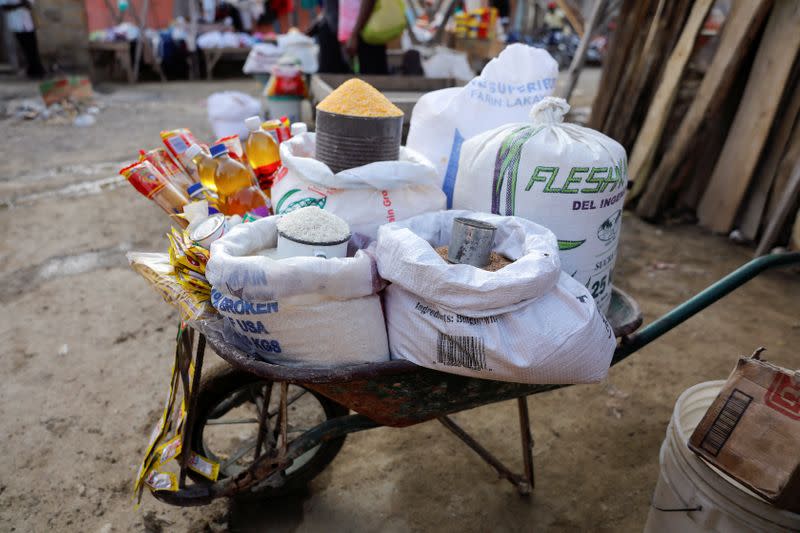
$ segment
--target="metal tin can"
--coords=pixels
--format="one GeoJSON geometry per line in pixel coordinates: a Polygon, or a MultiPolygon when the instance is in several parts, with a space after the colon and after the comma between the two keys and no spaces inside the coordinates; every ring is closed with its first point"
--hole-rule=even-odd
{"type": "Polygon", "coordinates": [[[461,217],[454,218],[448,252],[448,260],[452,263],[467,264],[481,268],[488,264],[493,246],[493,242],[496,226],[482,221],[461,217]]]}
{"type": "Polygon", "coordinates": [[[188,229],[190,239],[196,243],[208,249],[210,244],[224,235],[227,231],[227,222],[224,215],[218,213],[196,222],[191,225],[188,229]]]}

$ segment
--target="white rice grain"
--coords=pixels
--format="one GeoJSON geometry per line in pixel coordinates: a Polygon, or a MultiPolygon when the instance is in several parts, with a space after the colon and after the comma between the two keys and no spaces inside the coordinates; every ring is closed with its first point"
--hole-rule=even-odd
{"type": "Polygon", "coordinates": [[[341,242],[349,237],[350,231],[348,224],[339,217],[323,210],[316,206],[308,206],[291,212],[283,216],[277,223],[277,230],[288,238],[309,243],[330,243],[341,242]]]}

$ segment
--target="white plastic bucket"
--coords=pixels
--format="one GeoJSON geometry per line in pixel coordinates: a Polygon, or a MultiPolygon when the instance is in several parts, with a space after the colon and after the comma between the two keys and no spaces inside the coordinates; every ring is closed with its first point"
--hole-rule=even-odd
{"type": "Polygon", "coordinates": [[[683,392],[677,400],[660,453],[660,474],[653,496],[649,515],[644,529],[645,533],[717,531],[721,532],[782,531],[800,531],[800,515],[775,508],[735,481],[703,462],[688,447],[687,443],[692,433],[720,391],[726,381],[711,381],[696,385],[683,392]]]}
{"type": "Polygon", "coordinates": [[[301,110],[302,98],[298,97],[284,96],[271,96],[267,98],[267,107],[266,111],[269,119],[279,119],[284,116],[288,117],[289,121],[293,123],[301,120],[301,110]]]}

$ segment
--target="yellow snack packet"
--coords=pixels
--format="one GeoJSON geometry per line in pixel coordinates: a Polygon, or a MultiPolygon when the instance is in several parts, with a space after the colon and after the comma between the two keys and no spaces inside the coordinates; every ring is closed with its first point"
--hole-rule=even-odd
{"type": "Polygon", "coordinates": [[[171,460],[179,456],[182,450],[182,441],[183,439],[181,434],[178,434],[157,448],[156,453],[156,459],[154,465],[155,468],[162,466],[171,460]]]}
{"type": "Polygon", "coordinates": [[[178,380],[177,356],[173,363],[168,395],[164,404],[164,408],[160,417],[151,434],[149,442],[142,461],[136,475],[134,486],[134,498],[141,496],[142,483],[154,460],[156,455],[154,452],[157,449],[158,443],[169,430],[170,418],[177,392],[178,380]]]}
{"type": "Polygon", "coordinates": [[[159,472],[155,470],[150,470],[145,478],[145,484],[149,486],[152,491],[177,491],[179,487],[177,477],[175,474],[168,472],[159,472]]]}
{"type": "Polygon", "coordinates": [[[194,452],[191,451],[187,465],[188,468],[202,475],[212,481],[216,481],[219,473],[219,463],[211,460],[194,452]]]}

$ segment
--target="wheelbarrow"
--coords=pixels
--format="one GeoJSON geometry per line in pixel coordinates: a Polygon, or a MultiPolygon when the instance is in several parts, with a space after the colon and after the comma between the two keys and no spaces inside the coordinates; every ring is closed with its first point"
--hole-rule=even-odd
{"type": "MultiPolygon", "coordinates": [[[[329,465],[341,448],[348,434],[383,426],[404,427],[436,419],[524,495],[532,492],[535,482],[527,396],[559,388],[564,385],[533,385],[470,378],[423,368],[402,359],[334,368],[292,368],[269,363],[225,343],[219,335],[197,336],[195,368],[183,438],[184,447],[220,463],[219,477],[214,483],[186,469],[186,459],[181,462],[180,488],[176,491],[155,491],[154,496],[167,503],[180,506],[204,505],[219,497],[270,498],[301,488],[329,465]],[[487,404],[513,399],[517,400],[524,472],[515,474],[454,421],[449,415],[487,404]],[[206,343],[228,364],[213,369],[200,380],[206,343]],[[195,483],[187,483],[187,475],[195,483]]],[[[642,315],[634,299],[614,287],[607,318],[619,340],[611,365],[618,363],[770,267],[800,264],[800,253],[773,254],[754,259],[642,329],[642,315]]]]}

